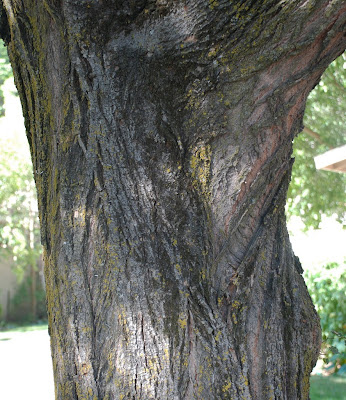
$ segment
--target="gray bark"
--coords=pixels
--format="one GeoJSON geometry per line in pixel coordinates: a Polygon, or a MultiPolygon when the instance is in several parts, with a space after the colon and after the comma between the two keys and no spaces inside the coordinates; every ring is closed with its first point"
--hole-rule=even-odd
{"type": "Polygon", "coordinates": [[[37,186],[44,253],[49,322],[57,399],[288,399],[308,399],[310,373],[316,361],[320,344],[319,322],[302,277],[299,260],[294,256],[286,229],[284,209],[291,168],[292,139],[301,130],[305,99],[329,63],[343,51],[345,14],[342,1],[174,1],[168,0],[146,1],[4,0],[9,26],[9,52],[23,108],[37,186]]]}

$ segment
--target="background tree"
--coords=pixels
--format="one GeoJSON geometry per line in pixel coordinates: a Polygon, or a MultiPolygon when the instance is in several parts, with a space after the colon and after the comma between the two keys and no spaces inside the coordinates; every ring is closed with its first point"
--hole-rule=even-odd
{"type": "Polygon", "coordinates": [[[343,54],[329,66],[323,75],[321,81],[311,93],[308,99],[304,119],[305,129],[294,141],[294,156],[296,160],[292,173],[292,179],[288,194],[288,217],[295,215],[301,217],[307,228],[311,226],[317,229],[323,214],[329,216],[336,214],[340,222],[345,221],[345,206],[344,195],[346,187],[346,175],[327,171],[316,171],[313,157],[331,149],[345,144],[345,130],[344,117],[346,113],[346,95],[345,91],[346,77],[345,67],[346,55],[343,54]]]}
{"type": "Polygon", "coordinates": [[[306,98],[329,63],[343,51],[343,1],[287,2],[172,1],[109,2],[83,1],[24,2],[4,1],[10,30],[2,23],[21,100],[33,160],[46,264],[47,298],[57,398],[148,399],[227,399],[308,398],[310,372],[321,344],[318,319],[301,276],[301,266],[293,255],[286,230],[284,208],[291,167],[292,139],[300,131],[306,98]]]}
{"type": "MultiPolygon", "coordinates": [[[[37,297],[42,297],[42,286],[38,280],[41,249],[39,229],[37,202],[29,150],[27,144],[20,141],[18,132],[4,125],[5,120],[1,119],[0,124],[1,133],[0,138],[1,155],[0,162],[0,259],[11,259],[13,263],[13,268],[21,286],[21,290],[16,297],[18,304],[26,309],[29,314],[27,318],[36,320],[38,315],[37,310],[37,297]],[[31,305],[28,309],[26,302],[31,305]]],[[[12,307],[12,312],[10,317],[14,317],[19,312],[12,307]]]]}

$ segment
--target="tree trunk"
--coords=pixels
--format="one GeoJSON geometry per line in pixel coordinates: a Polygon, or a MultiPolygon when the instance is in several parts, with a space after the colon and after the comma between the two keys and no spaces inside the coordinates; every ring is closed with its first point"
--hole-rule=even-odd
{"type": "Polygon", "coordinates": [[[97,0],[3,1],[11,33],[5,33],[16,82],[22,102],[38,194],[42,238],[45,254],[45,271],[56,399],[201,399],[309,399],[309,375],[317,359],[320,345],[319,321],[303,280],[299,260],[293,254],[286,227],[284,209],[291,168],[292,139],[301,129],[306,98],[328,64],[343,51],[344,1],[251,1],[143,0],[137,1],[97,0]]]}
{"type": "Polygon", "coordinates": [[[31,309],[31,316],[32,321],[37,321],[37,289],[38,261],[35,252],[35,223],[37,219],[37,213],[35,213],[35,199],[31,197],[30,202],[29,222],[28,243],[29,256],[28,258],[29,262],[30,276],[30,287],[31,309]]]}

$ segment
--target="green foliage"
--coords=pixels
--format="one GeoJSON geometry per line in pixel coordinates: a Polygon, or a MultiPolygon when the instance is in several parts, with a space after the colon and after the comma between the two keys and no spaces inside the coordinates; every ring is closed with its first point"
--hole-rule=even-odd
{"type": "Polygon", "coordinates": [[[12,76],[12,70],[9,61],[6,47],[4,45],[2,40],[0,40],[0,116],[4,116],[4,95],[1,87],[5,81],[5,80],[11,76],[12,76]]]}
{"type": "Polygon", "coordinates": [[[325,72],[320,82],[311,93],[308,99],[304,119],[305,130],[294,140],[294,152],[295,162],[292,173],[292,178],[288,194],[287,213],[288,217],[293,216],[300,216],[307,227],[318,228],[321,221],[322,214],[329,216],[336,214],[340,222],[345,220],[344,194],[346,187],[346,174],[316,170],[313,157],[346,143],[344,120],[346,113],[346,95],[345,91],[346,79],[346,53],[334,61],[325,72]]]}
{"type": "Polygon", "coordinates": [[[342,375],[346,373],[346,299],[346,282],[345,265],[339,265],[335,263],[330,263],[317,272],[305,272],[305,278],[308,289],[320,318],[321,323],[323,344],[321,351],[326,367],[329,372],[336,372],[342,375]]]}

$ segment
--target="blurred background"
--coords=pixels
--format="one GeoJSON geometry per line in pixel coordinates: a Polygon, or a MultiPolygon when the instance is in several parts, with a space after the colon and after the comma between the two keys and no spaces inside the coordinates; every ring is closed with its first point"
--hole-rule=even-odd
{"type": "MultiPolygon", "coordinates": [[[[305,130],[294,140],[294,152],[295,162],[287,202],[287,216],[292,245],[303,266],[305,280],[320,318],[323,332],[323,342],[320,359],[311,377],[311,399],[343,400],[346,387],[346,276],[345,272],[346,260],[346,190],[346,143],[345,126],[346,104],[345,94],[346,74],[346,55],[344,54],[331,64],[309,98],[304,119],[305,130]],[[318,166],[326,169],[316,169],[314,157],[324,154],[328,160],[318,166]]],[[[31,163],[19,98],[16,91],[6,49],[1,42],[0,47],[0,399],[54,400],[54,390],[47,323],[43,266],[40,242],[37,203],[31,163]]]]}

